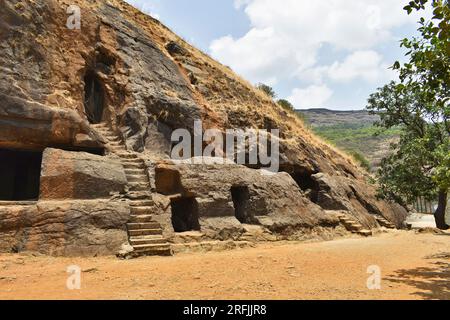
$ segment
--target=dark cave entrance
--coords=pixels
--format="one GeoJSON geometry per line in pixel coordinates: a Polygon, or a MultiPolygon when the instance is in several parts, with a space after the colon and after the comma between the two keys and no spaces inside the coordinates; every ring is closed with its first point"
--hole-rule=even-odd
{"type": "Polygon", "coordinates": [[[199,217],[198,208],[198,203],[194,197],[184,197],[182,198],[172,199],[171,202],[172,220],[172,224],[175,232],[200,231],[199,217]]]}
{"type": "Polygon", "coordinates": [[[233,186],[231,189],[231,193],[234,206],[235,210],[235,215],[238,220],[242,223],[248,223],[249,219],[247,211],[249,203],[250,198],[250,194],[249,190],[247,186],[233,186]]]}
{"type": "Polygon", "coordinates": [[[308,197],[312,202],[317,203],[320,189],[318,184],[312,177],[313,173],[314,174],[318,172],[311,172],[303,168],[296,168],[292,169],[285,169],[280,171],[289,173],[298,186],[308,197]]]}
{"type": "Polygon", "coordinates": [[[42,156],[42,152],[8,150],[4,149],[0,149],[0,200],[5,201],[15,201],[38,200],[39,196],[40,179],[42,156]]]}
{"type": "Polygon", "coordinates": [[[84,88],[85,95],[84,100],[84,106],[86,114],[88,119],[91,124],[97,124],[102,122],[103,118],[105,99],[105,92],[101,82],[99,80],[95,73],[91,71],[86,74],[84,78],[85,87],[84,88]]]}

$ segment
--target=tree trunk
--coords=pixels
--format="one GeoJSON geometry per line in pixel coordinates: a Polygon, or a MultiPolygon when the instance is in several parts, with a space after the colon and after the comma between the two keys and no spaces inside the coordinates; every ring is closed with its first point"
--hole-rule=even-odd
{"type": "Polygon", "coordinates": [[[437,228],[438,228],[442,230],[446,230],[450,229],[450,226],[446,224],[445,217],[446,213],[447,201],[447,191],[441,191],[440,190],[439,195],[438,207],[434,215],[435,217],[436,224],[437,228]]]}

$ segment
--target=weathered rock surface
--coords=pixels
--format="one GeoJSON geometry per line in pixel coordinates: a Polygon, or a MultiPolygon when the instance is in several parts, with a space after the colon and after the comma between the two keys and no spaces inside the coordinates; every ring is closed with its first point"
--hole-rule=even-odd
{"type": "Polygon", "coordinates": [[[47,254],[61,256],[80,256],[113,255],[119,252],[122,245],[128,241],[125,224],[130,219],[130,210],[126,203],[97,200],[93,201],[70,201],[62,202],[42,201],[33,206],[0,206],[0,252],[9,252],[35,251],[47,254]]]}
{"type": "Polygon", "coordinates": [[[127,179],[122,164],[118,160],[111,157],[104,157],[81,152],[71,152],[48,148],[43,154],[40,188],[40,199],[46,200],[63,199],[89,199],[110,198],[113,193],[123,193],[127,184],[127,179]]]}
{"type": "Polygon", "coordinates": [[[292,233],[301,228],[312,228],[316,226],[323,226],[336,227],[339,222],[334,216],[328,216],[321,208],[304,197],[294,180],[286,173],[281,173],[274,175],[265,175],[261,170],[255,170],[233,164],[219,165],[205,165],[187,164],[183,162],[162,162],[157,165],[155,171],[156,191],[169,196],[174,195],[181,198],[189,198],[194,197],[197,203],[198,216],[202,232],[215,234],[215,238],[230,239],[238,239],[245,231],[244,224],[254,224],[264,226],[269,230],[279,234],[292,233]]]}
{"type": "Polygon", "coordinates": [[[406,209],[397,204],[377,200],[376,195],[373,188],[367,188],[367,184],[357,180],[353,180],[346,177],[331,177],[326,174],[320,173],[312,176],[317,186],[317,193],[311,197],[315,197],[314,201],[326,210],[347,211],[359,222],[364,226],[370,228],[376,227],[376,223],[374,215],[380,215],[396,225],[398,228],[402,228],[407,215],[406,209]]]}
{"type": "Polygon", "coordinates": [[[71,110],[58,109],[56,106],[49,106],[36,102],[6,95],[1,92],[2,87],[0,87],[0,100],[3,104],[0,108],[0,148],[43,149],[48,146],[61,147],[70,147],[77,148],[81,150],[99,150],[103,149],[103,141],[75,111],[71,110]]]}
{"type": "MultiPolygon", "coordinates": [[[[0,118],[0,148],[44,150],[52,148],[99,153],[108,145],[108,151],[116,150],[140,152],[146,166],[135,156],[122,159],[128,166],[128,175],[135,179],[147,179],[142,170],[150,176],[149,191],[154,188],[157,204],[149,205],[148,195],[136,196],[154,210],[154,219],[164,227],[164,236],[170,237],[181,230],[201,228],[210,240],[236,239],[250,236],[244,225],[257,225],[271,237],[294,236],[300,239],[310,234],[320,233],[329,236],[328,229],[337,229],[338,220],[325,210],[346,211],[366,228],[378,227],[373,215],[381,215],[401,228],[407,212],[397,205],[377,200],[374,186],[366,182],[364,172],[346,156],[316,138],[294,114],[286,111],[227,67],[220,64],[187,43],[156,20],[142,13],[120,0],[97,1],[77,0],[82,13],[81,31],[67,28],[67,7],[75,3],[64,0],[0,0],[0,118]],[[279,129],[281,173],[274,176],[262,176],[259,171],[231,164],[195,166],[169,163],[154,164],[168,157],[171,146],[170,138],[173,131],[182,128],[193,131],[194,120],[202,120],[204,129],[279,129]],[[103,122],[116,134],[120,134],[123,141],[105,141],[88,122],[94,123],[103,122]]],[[[4,250],[10,250],[13,239],[20,245],[25,234],[39,234],[25,247],[60,254],[79,251],[83,242],[101,252],[111,252],[102,245],[123,232],[126,221],[114,219],[112,231],[96,227],[95,217],[100,216],[103,222],[108,214],[117,215],[122,205],[112,204],[105,210],[90,205],[80,211],[69,206],[40,211],[28,208],[14,209],[0,207],[1,214],[19,222],[0,228],[0,236],[9,238],[4,250]],[[54,228],[52,213],[57,221],[68,221],[67,237],[60,231],[51,245],[44,242],[48,234],[40,231],[54,228]],[[67,249],[65,238],[76,244],[76,250],[67,249]],[[90,232],[96,240],[91,246],[90,232]],[[81,211],[86,217],[77,217],[81,211]]],[[[122,193],[127,182],[122,169],[113,158],[46,150],[42,169],[41,199],[82,199],[109,198],[111,193],[122,193]]]]}

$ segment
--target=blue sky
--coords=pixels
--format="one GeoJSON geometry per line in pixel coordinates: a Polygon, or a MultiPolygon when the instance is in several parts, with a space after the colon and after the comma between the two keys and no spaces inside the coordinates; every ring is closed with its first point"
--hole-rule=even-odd
{"type": "Polygon", "coordinates": [[[325,107],[338,110],[361,109],[365,107],[368,96],[379,87],[397,77],[388,67],[396,60],[403,60],[403,50],[398,47],[400,39],[416,34],[418,16],[408,16],[402,9],[405,4],[403,0],[324,0],[320,1],[300,0],[189,0],[126,0],[131,4],[157,18],[179,35],[197,47],[231,68],[252,83],[264,82],[274,87],[279,97],[289,99],[297,109],[316,107],[325,107]]]}

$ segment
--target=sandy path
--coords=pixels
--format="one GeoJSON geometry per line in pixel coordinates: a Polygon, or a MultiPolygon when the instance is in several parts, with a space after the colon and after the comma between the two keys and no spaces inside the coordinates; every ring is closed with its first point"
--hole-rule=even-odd
{"type": "Polygon", "coordinates": [[[416,234],[412,232],[392,232],[369,238],[346,239],[319,243],[264,244],[254,248],[223,252],[185,254],[167,258],[153,257],[124,261],[113,258],[54,258],[29,255],[0,255],[0,299],[205,299],[431,299],[450,299],[450,235],[416,234]],[[66,268],[70,265],[79,265],[83,271],[81,278],[81,290],[67,290],[66,285],[67,275],[66,268]],[[379,265],[382,273],[381,290],[367,290],[367,268],[371,265],[379,265]]]}

